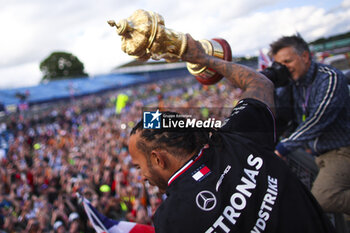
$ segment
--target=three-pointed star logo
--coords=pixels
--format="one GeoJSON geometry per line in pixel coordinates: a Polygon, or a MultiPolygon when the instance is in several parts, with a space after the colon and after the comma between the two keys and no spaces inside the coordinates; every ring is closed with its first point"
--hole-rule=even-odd
{"type": "Polygon", "coordinates": [[[211,192],[207,190],[204,190],[197,194],[196,199],[197,206],[201,209],[205,211],[209,211],[215,208],[217,201],[215,195],[211,192]]]}
{"type": "Polygon", "coordinates": [[[155,120],[159,121],[159,116],[161,116],[161,113],[159,113],[159,109],[157,109],[157,110],[155,113],[151,113],[151,114],[153,117],[151,121],[152,122],[155,120]]]}

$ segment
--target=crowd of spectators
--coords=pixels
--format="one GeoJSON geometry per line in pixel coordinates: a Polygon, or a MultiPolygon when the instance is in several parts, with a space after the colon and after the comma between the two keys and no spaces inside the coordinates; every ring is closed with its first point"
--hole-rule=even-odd
{"type": "MultiPolygon", "coordinates": [[[[59,103],[51,103],[40,111],[30,109],[26,112],[10,116],[1,124],[2,132],[6,131],[10,135],[6,151],[0,158],[0,232],[57,232],[86,233],[94,231],[91,227],[77,196],[78,193],[86,198],[103,214],[112,219],[129,221],[151,225],[153,214],[164,198],[157,188],[142,181],[139,171],[132,166],[127,144],[129,133],[134,124],[141,119],[144,107],[166,108],[193,108],[204,117],[210,115],[210,109],[218,106],[230,109],[235,104],[231,101],[241,93],[224,81],[212,86],[201,86],[192,76],[136,86],[99,95],[92,95],[59,103]],[[118,93],[126,93],[130,100],[120,114],[116,114],[114,106],[118,93]]],[[[223,117],[222,111],[217,117],[223,117]]]]}

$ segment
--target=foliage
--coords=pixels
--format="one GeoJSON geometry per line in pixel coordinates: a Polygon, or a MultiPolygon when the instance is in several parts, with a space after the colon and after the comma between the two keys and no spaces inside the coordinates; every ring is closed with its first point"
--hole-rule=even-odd
{"type": "Polygon", "coordinates": [[[334,41],[350,38],[350,32],[345,32],[347,33],[339,34],[334,36],[326,37],[328,38],[322,37],[314,41],[310,42],[310,44],[314,45],[318,44],[323,43],[334,41]]]}
{"type": "Polygon", "coordinates": [[[54,80],[72,78],[77,78],[86,77],[89,75],[84,72],[84,65],[77,57],[70,53],[62,52],[54,52],[40,63],[40,69],[43,73],[42,81],[45,80],[54,80]]]}

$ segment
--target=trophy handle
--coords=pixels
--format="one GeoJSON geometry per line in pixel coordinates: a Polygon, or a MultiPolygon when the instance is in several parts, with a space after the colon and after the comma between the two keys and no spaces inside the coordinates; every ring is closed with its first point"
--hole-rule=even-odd
{"type": "MultiPolygon", "coordinates": [[[[191,68],[191,64],[189,62],[187,66],[187,67],[190,73],[195,76],[196,79],[202,84],[207,85],[211,85],[216,83],[220,81],[223,77],[223,76],[211,68],[203,67],[196,72],[191,68]]],[[[232,53],[231,48],[229,44],[225,39],[219,38],[213,38],[212,41],[214,41],[218,43],[219,44],[221,48],[215,48],[215,46],[211,42],[214,52],[210,51],[209,54],[220,58],[227,61],[232,61],[232,53]]]]}

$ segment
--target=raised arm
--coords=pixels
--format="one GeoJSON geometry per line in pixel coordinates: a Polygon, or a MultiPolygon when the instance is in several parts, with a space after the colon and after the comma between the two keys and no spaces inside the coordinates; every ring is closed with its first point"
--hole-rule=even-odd
{"type": "Polygon", "coordinates": [[[194,40],[188,33],[187,35],[187,40],[188,42],[186,51],[182,57],[182,60],[189,62],[198,64],[209,67],[215,70],[221,74],[225,77],[235,86],[242,89],[243,93],[241,98],[253,98],[261,101],[268,105],[272,109],[274,109],[274,101],[273,94],[274,86],[272,82],[263,75],[248,67],[231,62],[225,61],[221,59],[211,56],[207,55],[202,47],[199,42],[194,40]]]}

